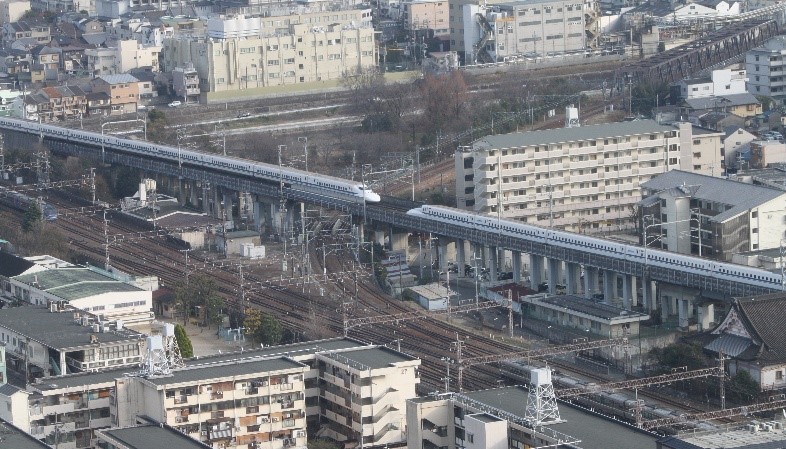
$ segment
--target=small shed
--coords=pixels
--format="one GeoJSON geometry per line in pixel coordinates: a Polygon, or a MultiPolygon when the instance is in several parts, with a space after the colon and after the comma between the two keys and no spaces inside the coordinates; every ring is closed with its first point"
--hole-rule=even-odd
{"type": "Polygon", "coordinates": [[[258,232],[249,230],[242,230],[240,231],[229,231],[225,233],[218,233],[216,236],[216,244],[219,251],[224,252],[228,255],[242,255],[243,245],[246,244],[257,246],[261,244],[261,239],[258,232]]]}
{"type": "Polygon", "coordinates": [[[455,296],[456,293],[438,283],[432,283],[424,285],[411,287],[405,290],[413,297],[413,299],[417,302],[424,308],[429,311],[438,310],[443,310],[447,309],[450,296],[455,296]]]}

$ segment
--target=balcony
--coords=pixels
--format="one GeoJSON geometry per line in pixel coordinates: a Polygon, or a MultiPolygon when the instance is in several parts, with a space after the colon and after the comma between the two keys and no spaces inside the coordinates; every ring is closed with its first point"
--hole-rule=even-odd
{"type": "Polygon", "coordinates": [[[49,415],[62,414],[72,412],[75,410],[75,403],[64,403],[66,404],[47,405],[43,405],[42,410],[44,415],[49,415]]]}

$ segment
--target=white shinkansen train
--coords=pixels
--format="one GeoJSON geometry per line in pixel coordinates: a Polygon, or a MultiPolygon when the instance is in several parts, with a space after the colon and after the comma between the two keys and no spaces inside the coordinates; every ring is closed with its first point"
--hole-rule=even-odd
{"type": "Polygon", "coordinates": [[[375,203],[380,201],[380,196],[361,183],[286,167],[281,169],[277,166],[249,160],[206,153],[190,150],[180,150],[171,147],[90,132],[37,123],[4,117],[0,117],[0,126],[54,138],[103,146],[118,151],[180,163],[191,166],[206,167],[210,169],[253,178],[268,182],[276,183],[283,182],[286,187],[294,189],[332,197],[375,203]]]}
{"type": "Polygon", "coordinates": [[[592,252],[641,263],[646,263],[651,266],[678,270],[772,289],[781,289],[781,276],[762,269],[727,263],[650,248],[646,250],[641,246],[625,244],[579,234],[544,228],[506,219],[499,220],[495,218],[448,207],[426,205],[410,210],[406,214],[438,222],[458,225],[469,228],[497,233],[516,238],[524,238],[538,242],[566,248],[592,252]]]}

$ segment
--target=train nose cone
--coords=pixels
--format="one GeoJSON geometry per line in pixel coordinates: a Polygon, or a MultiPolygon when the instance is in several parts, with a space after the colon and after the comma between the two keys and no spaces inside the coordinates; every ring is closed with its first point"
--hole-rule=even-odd
{"type": "Polygon", "coordinates": [[[365,194],[366,201],[371,202],[379,202],[381,199],[380,195],[375,193],[372,191],[367,191],[365,194]]]}

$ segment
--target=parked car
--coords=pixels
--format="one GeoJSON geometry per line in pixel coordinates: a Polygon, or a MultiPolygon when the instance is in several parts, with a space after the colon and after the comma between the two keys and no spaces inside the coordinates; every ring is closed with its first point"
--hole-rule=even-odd
{"type": "Polygon", "coordinates": [[[237,118],[246,118],[251,116],[252,115],[248,112],[241,112],[237,114],[237,118]]]}
{"type": "Polygon", "coordinates": [[[176,100],[177,101],[173,101],[168,104],[169,107],[173,108],[181,106],[182,104],[181,102],[176,100]]]}

